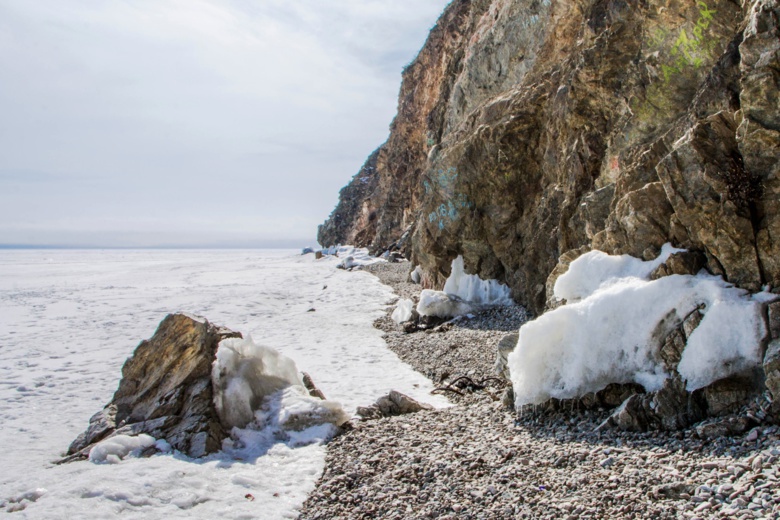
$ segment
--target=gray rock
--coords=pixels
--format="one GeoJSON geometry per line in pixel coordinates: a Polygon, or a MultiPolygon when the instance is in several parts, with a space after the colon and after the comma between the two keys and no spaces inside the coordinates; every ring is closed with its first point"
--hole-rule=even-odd
{"type": "Polygon", "coordinates": [[[765,382],[766,386],[769,391],[773,401],[773,407],[776,409],[780,408],[780,339],[774,339],[769,344],[763,362],[763,368],[765,376],[765,382]]]}
{"type": "Polygon", "coordinates": [[[780,301],[776,301],[778,302],[773,302],[768,305],[768,315],[770,338],[773,339],[780,339],[780,301]]]}
{"type": "Polygon", "coordinates": [[[507,381],[510,381],[510,372],[507,363],[508,356],[516,348],[519,336],[519,333],[510,333],[503,337],[499,342],[497,347],[496,358],[494,369],[494,373],[507,381]]]}
{"type": "Polygon", "coordinates": [[[433,407],[425,403],[421,403],[406,395],[394,390],[387,395],[381,397],[372,405],[368,407],[358,407],[357,414],[364,420],[368,420],[377,419],[383,417],[389,417],[414,413],[425,410],[433,410],[433,407]]]}
{"type": "Polygon", "coordinates": [[[698,436],[704,439],[711,439],[721,437],[728,437],[740,435],[755,425],[754,421],[744,416],[730,416],[728,417],[708,420],[696,425],[695,429],[698,436]]]}

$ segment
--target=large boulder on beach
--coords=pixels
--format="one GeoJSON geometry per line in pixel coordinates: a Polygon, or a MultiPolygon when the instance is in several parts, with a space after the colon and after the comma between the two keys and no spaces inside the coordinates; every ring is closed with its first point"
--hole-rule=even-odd
{"type": "Polygon", "coordinates": [[[86,456],[93,445],[109,436],[127,433],[134,435],[145,434],[164,439],[175,449],[189,456],[200,457],[218,450],[227,434],[216,413],[211,379],[212,365],[220,342],[227,338],[242,338],[240,333],[212,324],[206,319],[184,314],[170,314],[160,324],[154,335],[148,340],[142,341],[122,368],[122,378],[112,400],[91,419],[88,429],[71,444],[67,454],[86,456]]]}
{"type": "MultiPolygon", "coordinates": [[[[338,403],[325,400],[308,375],[304,380],[293,361],[270,348],[255,344],[251,339],[244,339],[240,333],[212,324],[205,319],[184,314],[170,314],[162,321],[152,338],[142,342],[123,366],[121,382],[112,400],[91,418],[88,428],[71,445],[63,462],[87,458],[96,445],[105,446],[104,441],[145,436],[166,441],[169,447],[195,459],[220,450],[223,441],[234,428],[271,426],[276,437],[284,438],[289,431],[299,431],[314,426],[329,424],[335,428],[350,420],[338,403]],[[261,421],[256,417],[259,412],[265,418],[261,421]]],[[[114,444],[126,446],[134,443],[120,442],[114,444]]]]}

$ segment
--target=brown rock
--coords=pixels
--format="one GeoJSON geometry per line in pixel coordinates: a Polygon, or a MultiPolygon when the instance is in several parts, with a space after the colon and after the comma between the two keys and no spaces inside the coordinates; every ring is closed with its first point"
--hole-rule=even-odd
{"type": "Polygon", "coordinates": [[[775,189],[778,143],[774,123],[777,67],[774,61],[776,0],[757,0],[747,5],[721,0],[702,3],[630,4],[587,0],[583,3],[521,2],[517,0],[489,0],[482,2],[451,2],[415,61],[404,72],[397,115],[388,140],[370,160],[371,175],[359,174],[324,227],[321,240],[324,245],[350,241],[383,252],[409,230],[402,249],[421,270],[424,288],[441,288],[454,257],[463,255],[468,272],[508,283],[516,299],[535,313],[541,314],[550,298],[545,283],[564,252],[584,248],[649,258],[666,242],[705,253],[709,270],[750,289],[777,278],[776,251],[780,229],[780,186],[775,189]],[[764,186],[761,197],[744,188],[760,178],[764,186]],[[693,47],[683,52],[678,49],[680,34],[684,32],[693,47]],[[740,46],[746,14],[750,25],[740,46]],[[742,104],[745,117],[733,119],[742,104]]]}
{"type": "Polygon", "coordinates": [[[665,276],[676,275],[695,275],[705,266],[707,261],[706,256],[700,252],[694,251],[686,251],[673,254],[662,264],[650,274],[651,281],[665,276]]]}
{"type": "Polygon", "coordinates": [[[230,337],[241,337],[240,333],[216,326],[204,319],[182,314],[170,314],[162,321],[152,338],[141,343],[122,368],[122,378],[111,402],[90,420],[90,427],[70,446],[69,455],[87,454],[93,444],[108,436],[121,433],[134,435],[146,433],[169,442],[173,448],[191,457],[200,457],[220,449],[226,433],[221,426],[214,407],[211,377],[212,364],[220,341],[230,337]]]}
{"type": "Polygon", "coordinates": [[[776,339],[780,338],[780,301],[776,302],[768,304],[768,322],[770,335],[770,339],[776,339]]]}
{"type": "Polygon", "coordinates": [[[686,340],[682,333],[679,329],[674,329],[666,338],[659,352],[659,355],[663,363],[665,369],[670,372],[676,371],[678,365],[681,359],[683,351],[686,345],[686,340]]]}

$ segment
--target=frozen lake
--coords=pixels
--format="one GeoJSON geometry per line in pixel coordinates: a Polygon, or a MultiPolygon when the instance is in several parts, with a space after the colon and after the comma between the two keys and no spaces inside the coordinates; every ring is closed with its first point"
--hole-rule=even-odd
{"type": "Polygon", "coordinates": [[[325,447],[317,444],[293,449],[282,443],[225,452],[198,461],[175,454],[125,460],[115,465],[78,462],[57,467],[52,464],[87,425],[89,418],[111,399],[119,381],[122,364],[142,339],[149,338],[166,314],[180,310],[204,316],[212,322],[251,335],[256,342],[275,348],[295,360],[301,370],[309,372],[328,398],[341,402],[349,413],[394,388],[436,406],[446,406],[445,398],[429,395],[432,385],[391,353],[372,324],[395,295],[368,273],[337,271],[335,257],[316,261],[313,255],[300,256],[294,251],[251,250],[201,251],[95,251],[37,250],[33,251],[0,251],[0,446],[0,512],[26,506],[15,515],[21,518],[104,518],[117,514],[127,518],[292,518],[323,470],[325,447]]]}

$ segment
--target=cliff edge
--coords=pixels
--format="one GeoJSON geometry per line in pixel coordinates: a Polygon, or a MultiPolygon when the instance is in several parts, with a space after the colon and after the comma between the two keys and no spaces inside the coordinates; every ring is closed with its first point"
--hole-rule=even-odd
{"type": "Polygon", "coordinates": [[[416,59],[404,71],[396,117],[389,137],[341,193],[340,203],[318,233],[322,246],[350,243],[377,251],[399,247],[422,270],[423,287],[442,287],[454,258],[462,254],[468,272],[508,283],[516,300],[540,314],[551,298],[550,283],[568,262],[590,249],[654,259],[665,242],[703,254],[706,269],[749,291],[780,284],[780,109],[778,94],[780,82],[780,5],[777,0],[730,1],[726,0],[657,0],[634,2],[619,0],[455,0],[447,7],[416,59]]]}

